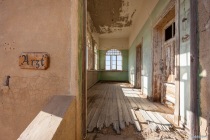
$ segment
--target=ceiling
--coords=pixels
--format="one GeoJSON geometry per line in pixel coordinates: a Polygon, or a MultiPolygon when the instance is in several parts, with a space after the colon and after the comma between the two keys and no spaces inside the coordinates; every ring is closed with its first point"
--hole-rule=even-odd
{"type": "Polygon", "coordinates": [[[87,0],[88,3],[87,6],[88,11],[93,21],[93,24],[100,38],[128,38],[134,28],[135,23],[140,23],[136,21],[140,20],[141,24],[145,22],[149,15],[153,9],[157,2],[159,0],[87,0]],[[141,21],[141,17],[140,17],[144,12],[144,17],[141,21]],[[151,7],[145,6],[145,4],[148,4],[153,6],[151,7]],[[145,13],[148,16],[145,20],[145,13]],[[154,1],[156,2],[152,4],[150,3],[154,1]]]}

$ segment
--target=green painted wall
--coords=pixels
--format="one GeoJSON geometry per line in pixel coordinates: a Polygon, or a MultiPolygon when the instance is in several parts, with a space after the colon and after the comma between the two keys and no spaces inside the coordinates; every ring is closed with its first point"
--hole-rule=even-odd
{"type": "MultiPolygon", "coordinates": [[[[146,23],[145,24],[130,47],[129,52],[129,69],[128,74],[130,83],[135,84],[136,62],[136,46],[140,44],[143,37],[143,44],[142,48],[143,54],[142,60],[143,64],[142,77],[141,81],[143,93],[149,96],[153,95],[152,94],[152,60],[152,34],[153,26],[157,21],[157,20],[162,13],[164,9],[170,1],[168,0],[160,0],[157,4],[146,23]]],[[[189,12],[190,4],[190,0],[181,0],[180,9],[180,17],[181,21],[185,16],[188,20],[184,23],[180,22],[180,78],[180,111],[181,119],[183,123],[187,123],[187,119],[189,111],[190,103],[189,96],[190,98],[190,40],[184,41],[182,41],[182,37],[186,35],[186,34],[190,35],[190,17],[189,12]]]]}
{"type": "Polygon", "coordinates": [[[120,50],[122,54],[123,63],[121,64],[123,64],[122,68],[123,66],[123,71],[105,71],[105,58],[107,50],[99,50],[99,70],[101,70],[101,72],[99,74],[99,80],[114,81],[128,81],[128,50],[120,50]]]}
{"type": "Polygon", "coordinates": [[[156,21],[162,13],[162,12],[169,2],[169,0],[160,0],[154,9],[149,18],[146,22],[142,29],[137,36],[130,47],[129,52],[129,79],[130,83],[134,85],[135,84],[136,62],[136,46],[138,46],[141,42],[143,37],[142,53],[143,51],[142,62],[142,80],[141,78],[142,89],[145,95],[151,96],[152,94],[152,51],[152,34],[153,26],[156,21]]]}
{"type": "Polygon", "coordinates": [[[189,125],[187,121],[188,115],[189,115],[190,105],[190,65],[190,40],[184,41],[182,41],[182,37],[186,35],[186,34],[190,35],[190,0],[181,0],[180,3],[180,19],[187,18],[187,21],[184,23],[183,24],[181,20],[180,23],[180,38],[181,36],[180,43],[180,108],[181,121],[186,124],[189,125]]]}
{"type": "Polygon", "coordinates": [[[126,71],[119,72],[113,71],[114,72],[109,71],[111,72],[107,71],[101,71],[99,75],[99,79],[101,80],[108,81],[128,81],[128,72],[126,71]]]}

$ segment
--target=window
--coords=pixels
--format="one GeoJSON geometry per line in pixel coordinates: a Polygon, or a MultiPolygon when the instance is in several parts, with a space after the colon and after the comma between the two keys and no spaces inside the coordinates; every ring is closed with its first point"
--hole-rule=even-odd
{"type": "Polygon", "coordinates": [[[173,22],[170,26],[165,29],[165,41],[167,41],[175,36],[175,22],[173,22]]]}
{"type": "Polygon", "coordinates": [[[106,52],[106,65],[105,69],[108,70],[122,70],[122,56],[120,51],[115,49],[112,49],[106,52]]]}

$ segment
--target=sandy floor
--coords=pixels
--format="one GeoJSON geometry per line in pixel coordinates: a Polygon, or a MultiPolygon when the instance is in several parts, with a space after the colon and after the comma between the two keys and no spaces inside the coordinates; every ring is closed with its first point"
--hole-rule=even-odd
{"type": "Polygon", "coordinates": [[[92,133],[88,133],[87,138],[86,140],[186,140],[188,139],[187,136],[186,132],[180,129],[175,130],[177,131],[165,132],[151,132],[147,124],[142,124],[143,131],[141,132],[136,132],[136,130],[134,126],[132,125],[130,125],[123,130],[122,130],[120,135],[117,135],[115,131],[114,131],[112,127],[102,129],[101,131],[94,130],[94,132],[92,133]]]}

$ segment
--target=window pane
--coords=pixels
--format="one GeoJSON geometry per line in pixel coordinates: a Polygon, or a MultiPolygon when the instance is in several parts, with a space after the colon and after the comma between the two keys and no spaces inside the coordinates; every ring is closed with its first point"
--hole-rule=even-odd
{"type": "Polygon", "coordinates": [[[116,65],[116,61],[112,61],[112,64],[115,65],[116,65]]]}
{"type": "Polygon", "coordinates": [[[122,60],[122,56],[117,56],[117,60],[122,60]]]}
{"type": "Polygon", "coordinates": [[[122,61],[117,61],[117,65],[121,65],[122,67],[122,61]]]}
{"type": "Polygon", "coordinates": [[[106,70],[110,70],[110,66],[106,66],[106,70]]]}
{"type": "Polygon", "coordinates": [[[110,61],[106,61],[106,65],[110,65],[110,61]]]}
{"type": "Polygon", "coordinates": [[[115,60],[116,62],[116,56],[111,56],[113,61],[115,60]]]}
{"type": "Polygon", "coordinates": [[[106,56],[106,60],[109,60],[110,62],[110,56],[106,56]]]}
{"type": "Polygon", "coordinates": [[[172,38],[172,28],[173,30],[172,25],[170,25],[165,31],[165,41],[166,41],[172,38]]]}
{"type": "Polygon", "coordinates": [[[116,65],[112,65],[112,69],[116,69],[116,65]]]}
{"type": "Polygon", "coordinates": [[[122,66],[117,66],[117,70],[122,70],[122,66]]]}

